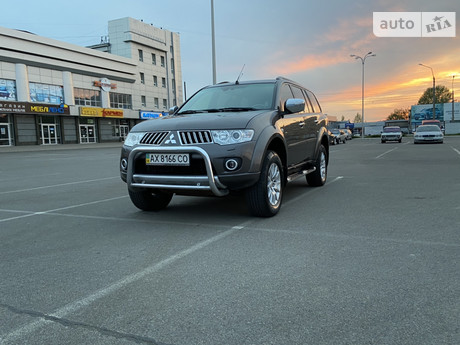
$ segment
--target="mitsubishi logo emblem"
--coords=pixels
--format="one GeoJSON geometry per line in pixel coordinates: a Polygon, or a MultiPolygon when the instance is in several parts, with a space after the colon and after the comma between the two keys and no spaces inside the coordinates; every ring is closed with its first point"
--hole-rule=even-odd
{"type": "Polygon", "coordinates": [[[172,135],[170,135],[168,140],[165,141],[165,144],[175,144],[177,143],[175,139],[175,137],[173,133],[170,134],[172,135]]]}

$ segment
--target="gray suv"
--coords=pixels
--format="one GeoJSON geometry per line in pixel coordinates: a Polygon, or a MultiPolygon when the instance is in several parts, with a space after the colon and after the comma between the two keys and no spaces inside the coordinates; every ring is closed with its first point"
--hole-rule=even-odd
{"type": "Polygon", "coordinates": [[[272,217],[280,211],[285,183],[306,175],[306,180],[310,186],[322,186],[326,183],[329,154],[329,141],[326,127],[327,119],[313,93],[295,82],[280,77],[273,80],[237,82],[233,83],[226,82],[206,87],[198,91],[179,108],[171,108],[169,116],[145,121],[132,128],[123,145],[120,164],[121,179],[127,183],[129,195],[134,205],[143,210],[160,210],[168,206],[174,194],[224,196],[232,192],[244,191],[250,212],[255,216],[272,217]]]}

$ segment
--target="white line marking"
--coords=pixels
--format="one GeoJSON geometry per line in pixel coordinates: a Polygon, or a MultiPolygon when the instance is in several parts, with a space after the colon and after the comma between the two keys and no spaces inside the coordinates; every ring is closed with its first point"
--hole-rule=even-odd
{"type": "Polygon", "coordinates": [[[387,154],[393,151],[397,150],[397,148],[393,148],[393,149],[387,151],[381,154],[374,158],[377,159],[378,159],[387,154]]]}
{"type": "Polygon", "coordinates": [[[103,178],[90,180],[71,182],[65,183],[52,185],[37,187],[30,188],[26,189],[15,190],[9,191],[0,192],[0,196],[2,194],[8,194],[22,192],[37,190],[43,189],[50,188],[65,186],[78,184],[95,182],[107,180],[112,179],[119,178],[119,176],[115,176],[117,177],[113,177],[103,178]]]}
{"type": "Polygon", "coordinates": [[[5,219],[0,219],[0,223],[12,220],[18,219],[25,218],[37,215],[41,215],[55,212],[69,209],[81,207],[96,204],[114,200],[125,198],[129,197],[125,195],[126,196],[122,196],[105,199],[74,205],[68,206],[51,210],[44,211],[34,212],[19,216],[7,218],[5,219]]]}
{"type": "MultiPolygon", "coordinates": [[[[68,304],[49,315],[54,317],[61,318],[82,308],[87,306],[100,299],[123,288],[128,285],[156,272],[173,263],[220,240],[221,240],[238,231],[244,228],[248,221],[240,225],[235,226],[217,235],[213,236],[161,261],[156,264],[150,266],[139,272],[129,275],[122,279],[104,288],[99,290],[92,294],[68,304]]],[[[0,343],[4,344],[11,342],[40,328],[51,321],[43,319],[38,319],[7,334],[4,338],[0,338],[0,343]]]]}
{"type": "Polygon", "coordinates": [[[451,147],[456,153],[460,155],[460,151],[455,148],[451,146],[451,147]]]}

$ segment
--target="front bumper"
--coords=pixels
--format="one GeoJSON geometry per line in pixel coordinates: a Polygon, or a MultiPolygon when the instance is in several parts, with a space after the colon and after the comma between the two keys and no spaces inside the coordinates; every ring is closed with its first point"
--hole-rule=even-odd
{"type": "MultiPolygon", "coordinates": [[[[135,147],[130,151],[123,149],[122,154],[122,161],[121,178],[128,184],[128,188],[133,189],[143,189],[148,188],[160,190],[167,190],[179,194],[200,194],[207,195],[224,196],[228,194],[230,190],[242,189],[255,183],[259,177],[259,173],[254,173],[244,172],[243,168],[235,173],[223,173],[218,176],[212,160],[207,151],[200,147],[196,146],[164,147],[158,147],[145,145],[135,147]],[[145,166],[145,153],[189,153],[192,161],[190,168],[172,167],[165,169],[160,166],[159,172],[145,166]],[[123,160],[125,165],[123,170],[123,160]]],[[[244,158],[242,166],[248,165],[244,158]]]]}

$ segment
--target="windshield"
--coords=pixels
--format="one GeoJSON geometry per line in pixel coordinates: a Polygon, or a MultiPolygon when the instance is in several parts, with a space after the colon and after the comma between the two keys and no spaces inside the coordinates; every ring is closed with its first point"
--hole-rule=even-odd
{"type": "Polygon", "coordinates": [[[399,127],[387,127],[383,129],[383,132],[388,133],[400,132],[401,131],[399,127]]]}
{"type": "Polygon", "coordinates": [[[416,132],[439,132],[441,131],[439,127],[436,125],[422,125],[417,128],[416,132]]]}
{"type": "Polygon", "coordinates": [[[236,111],[259,110],[265,110],[274,109],[274,93],[275,83],[257,83],[255,84],[234,84],[211,87],[203,89],[194,95],[180,110],[178,114],[189,113],[211,112],[222,111],[236,111]]]}

